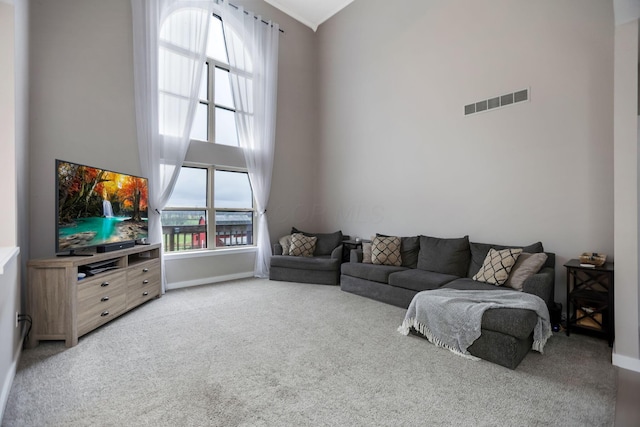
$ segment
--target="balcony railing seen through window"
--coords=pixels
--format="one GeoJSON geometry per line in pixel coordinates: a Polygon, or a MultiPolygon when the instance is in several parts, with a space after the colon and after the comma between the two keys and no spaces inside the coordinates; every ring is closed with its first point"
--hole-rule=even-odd
{"type": "MultiPolygon", "coordinates": [[[[165,251],[170,252],[203,249],[208,247],[206,216],[204,211],[163,211],[163,239],[165,251]]],[[[253,212],[216,212],[215,247],[248,246],[253,245],[253,212]]]]}

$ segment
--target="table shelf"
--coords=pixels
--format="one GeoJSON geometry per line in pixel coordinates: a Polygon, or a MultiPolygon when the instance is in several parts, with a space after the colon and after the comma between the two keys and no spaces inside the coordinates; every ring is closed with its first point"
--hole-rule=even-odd
{"type": "Polygon", "coordinates": [[[567,269],[567,309],[566,332],[569,337],[571,330],[592,334],[607,339],[610,347],[613,345],[614,335],[614,272],[613,263],[607,263],[598,267],[585,267],[576,259],[572,259],[563,266],[567,269]]]}

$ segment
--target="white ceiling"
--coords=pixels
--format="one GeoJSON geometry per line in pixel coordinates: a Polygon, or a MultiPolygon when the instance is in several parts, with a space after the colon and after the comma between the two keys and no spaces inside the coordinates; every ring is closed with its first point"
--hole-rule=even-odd
{"type": "Polygon", "coordinates": [[[354,0],[264,0],[268,3],[307,26],[316,31],[318,26],[352,2],[354,0]]]}

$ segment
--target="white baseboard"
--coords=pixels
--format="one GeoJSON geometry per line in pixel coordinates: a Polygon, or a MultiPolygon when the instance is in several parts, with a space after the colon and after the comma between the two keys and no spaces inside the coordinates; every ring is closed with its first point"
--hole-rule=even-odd
{"type": "Polygon", "coordinates": [[[4,413],[11,389],[13,381],[15,377],[17,371],[17,367],[20,359],[22,348],[23,341],[21,340],[17,350],[15,352],[13,361],[6,376],[2,385],[2,390],[0,396],[0,423],[4,417],[4,413]]]}
{"type": "Polygon", "coordinates": [[[614,352],[612,355],[612,364],[621,368],[637,372],[640,372],[640,359],[633,358],[617,354],[614,352]]]}
{"type": "Polygon", "coordinates": [[[243,273],[239,273],[228,275],[211,277],[186,281],[170,283],[167,283],[166,288],[167,290],[171,290],[189,287],[221,282],[242,279],[250,278],[254,277],[254,272],[245,272],[243,273]]]}

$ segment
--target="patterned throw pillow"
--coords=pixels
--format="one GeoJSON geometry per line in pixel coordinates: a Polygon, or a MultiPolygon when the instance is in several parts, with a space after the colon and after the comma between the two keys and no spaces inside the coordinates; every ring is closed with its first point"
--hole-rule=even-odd
{"type": "Polygon", "coordinates": [[[512,249],[496,250],[491,247],[484,261],[482,266],[476,275],[473,276],[473,280],[489,283],[498,286],[502,285],[507,281],[510,272],[522,251],[522,249],[512,249]]]}
{"type": "Polygon", "coordinates": [[[300,233],[295,233],[291,235],[291,242],[289,250],[289,255],[296,256],[312,257],[316,246],[317,238],[315,237],[306,236],[300,233]]]}
{"type": "Polygon", "coordinates": [[[372,264],[396,266],[400,266],[402,261],[401,258],[401,240],[399,237],[387,236],[377,236],[373,238],[372,247],[372,257],[371,255],[372,264]]]}

